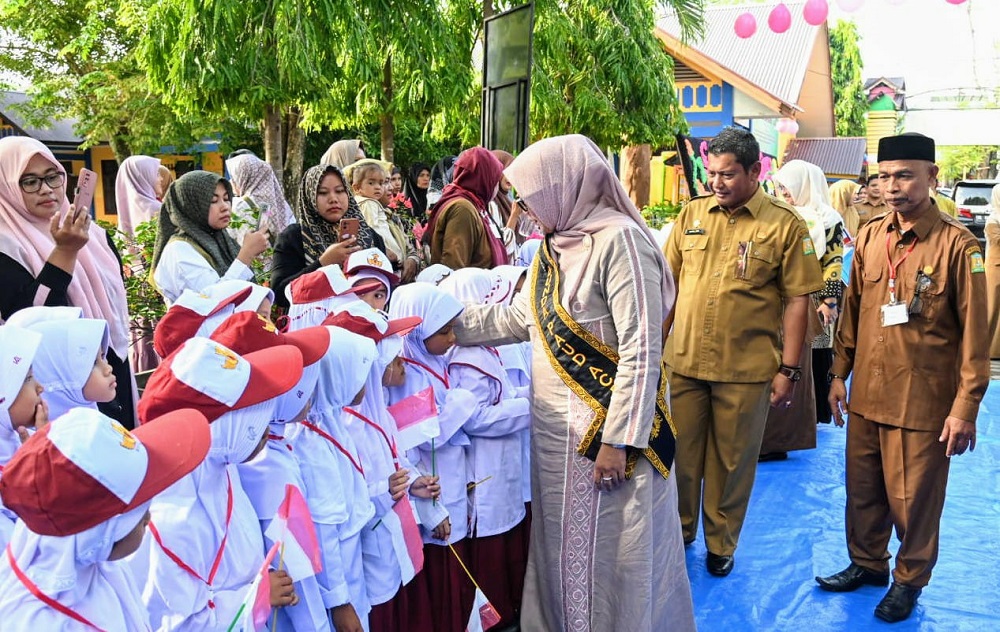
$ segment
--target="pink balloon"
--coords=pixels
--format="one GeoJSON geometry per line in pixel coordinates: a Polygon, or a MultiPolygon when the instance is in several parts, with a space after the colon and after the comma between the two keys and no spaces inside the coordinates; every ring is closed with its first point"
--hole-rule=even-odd
{"type": "Polygon", "coordinates": [[[965,0],[945,0],[950,4],[957,5],[962,4],[967,1],[965,0]]]}
{"type": "Polygon", "coordinates": [[[786,32],[790,28],[792,19],[791,14],[787,6],[782,2],[777,5],[770,13],[768,19],[768,25],[773,32],[779,34],[786,32]]]}
{"type": "Polygon", "coordinates": [[[737,36],[743,39],[750,38],[756,31],[757,26],[755,18],[750,12],[740,14],[736,20],[734,29],[737,36]]]}
{"type": "Polygon", "coordinates": [[[826,21],[829,11],[829,7],[826,0],[808,0],[805,5],[803,11],[803,15],[806,22],[811,25],[817,26],[826,21]]]}
{"type": "Polygon", "coordinates": [[[865,0],[837,0],[837,3],[840,9],[848,13],[853,12],[859,9],[863,4],[865,0]]]}

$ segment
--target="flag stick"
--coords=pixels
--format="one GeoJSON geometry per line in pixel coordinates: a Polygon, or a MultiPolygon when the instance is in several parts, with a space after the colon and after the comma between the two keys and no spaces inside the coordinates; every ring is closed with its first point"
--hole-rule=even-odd
{"type": "MultiPolygon", "coordinates": [[[[435,439],[431,438],[432,458],[432,476],[437,476],[436,461],[436,452],[435,439]]],[[[437,504],[437,499],[435,497],[433,503],[436,507],[437,504]]]]}
{"type": "Polygon", "coordinates": [[[235,629],[238,623],[245,608],[245,601],[240,607],[237,612],[236,616],[229,626],[226,632],[233,632],[235,629]]]}
{"type": "MultiPolygon", "coordinates": [[[[278,572],[282,571],[283,565],[283,555],[285,546],[283,540],[279,549],[279,561],[277,570],[278,572]]],[[[277,621],[278,609],[274,608],[273,616],[272,619],[271,632],[277,632],[277,621]]]]}

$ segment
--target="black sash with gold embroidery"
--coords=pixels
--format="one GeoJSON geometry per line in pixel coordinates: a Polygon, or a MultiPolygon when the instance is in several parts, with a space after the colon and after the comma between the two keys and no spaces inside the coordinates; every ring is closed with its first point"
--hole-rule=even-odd
{"type": "MultiPolygon", "coordinates": [[[[535,258],[532,280],[533,310],[537,326],[545,341],[545,351],[552,367],[566,385],[594,411],[595,417],[585,436],[577,447],[578,453],[594,461],[602,443],[602,433],[613,391],[619,355],[576,322],[559,302],[561,274],[553,259],[546,239],[535,258]]],[[[666,403],[667,373],[661,368],[653,425],[646,450],[628,448],[626,476],[632,476],[639,454],[645,456],[665,479],[674,458],[676,431],[666,403]]]]}

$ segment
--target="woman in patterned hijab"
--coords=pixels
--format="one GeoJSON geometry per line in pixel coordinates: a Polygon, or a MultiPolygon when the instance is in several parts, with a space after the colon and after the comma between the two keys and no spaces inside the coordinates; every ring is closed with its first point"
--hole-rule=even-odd
{"type": "Polygon", "coordinates": [[[272,287],[275,292],[277,305],[288,305],[283,289],[296,278],[330,263],[342,263],[340,255],[346,260],[346,256],[355,251],[375,247],[385,252],[385,246],[381,237],[367,225],[341,170],[333,165],[320,164],[307,170],[303,176],[296,211],[297,224],[290,225],[279,237],[275,246],[272,275],[272,287]],[[342,242],[340,231],[340,220],[349,218],[358,220],[360,227],[354,243],[342,242]],[[332,196],[340,200],[335,203],[325,201],[332,196]],[[323,204],[317,205],[318,198],[323,200],[323,204]],[[318,206],[323,206],[323,213],[318,206]]]}

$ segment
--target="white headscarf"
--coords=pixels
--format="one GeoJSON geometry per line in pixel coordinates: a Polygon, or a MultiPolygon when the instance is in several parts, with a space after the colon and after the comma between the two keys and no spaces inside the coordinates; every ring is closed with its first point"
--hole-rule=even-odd
{"type": "Polygon", "coordinates": [[[35,377],[46,388],[42,395],[49,408],[49,418],[55,420],[74,407],[97,409],[97,403],[85,399],[83,389],[90,377],[98,354],[107,352],[109,341],[109,330],[107,321],[96,319],[82,318],[72,320],[48,321],[32,325],[30,329],[42,335],[42,341],[38,349],[33,366],[35,377]]]}
{"type": "Polygon", "coordinates": [[[80,307],[64,306],[32,306],[20,310],[7,319],[6,324],[19,327],[27,328],[32,326],[33,324],[53,320],[66,320],[83,318],[83,311],[80,307]]]}
{"type": "Polygon", "coordinates": [[[592,250],[587,243],[593,234],[611,226],[630,226],[638,229],[656,252],[665,314],[672,308],[675,292],[675,285],[667,263],[659,249],[655,237],[644,221],[602,152],[589,138],[581,135],[569,135],[544,139],[527,147],[504,172],[528,208],[551,233],[553,249],[559,258],[559,266],[566,276],[567,301],[571,306],[592,250]]]}
{"type": "Polygon", "coordinates": [[[324,154],[321,159],[320,164],[331,165],[342,169],[356,162],[359,149],[361,145],[361,141],[356,139],[346,139],[334,142],[324,154]]]}
{"type": "MultiPolygon", "coordinates": [[[[466,305],[478,305],[499,304],[505,301],[512,293],[510,281],[493,271],[476,268],[464,268],[456,271],[438,286],[466,305]]],[[[456,346],[448,354],[448,363],[455,362],[475,367],[496,381],[501,392],[506,384],[503,368],[497,353],[492,353],[486,346],[456,346]]]]}
{"type": "Polygon", "coordinates": [[[357,285],[360,280],[372,280],[379,281],[385,288],[388,297],[391,297],[392,288],[389,279],[385,274],[369,268],[363,268],[354,273],[350,274],[347,278],[353,285],[357,285]]]}
{"type": "Polygon", "coordinates": [[[249,296],[243,301],[235,306],[233,313],[238,313],[248,311],[256,312],[266,299],[274,302],[275,294],[270,288],[247,281],[238,279],[226,279],[210,286],[212,294],[218,296],[233,295],[247,288],[251,290],[249,296]]]}
{"type": "Polygon", "coordinates": [[[121,231],[130,236],[134,235],[135,229],[139,224],[157,218],[162,204],[156,197],[155,186],[159,178],[160,159],[148,156],[137,155],[126,158],[120,165],[116,179],[115,188],[118,219],[118,226],[121,231]]]}
{"type": "MultiPolygon", "coordinates": [[[[21,444],[9,414],[9,409],[18,396],[27,376],[42,339],[41,334],[8,324],[0,327],[0,467],[4,466],[12,457],[21,444]]],[[[18,517],[0,503],[0,534],[0,547],[6,544],[9,534],[8,529],[18,517]]]]}
{"type": "Polygon", "coordinates": [[[427,283],[433,285],[437,285],[445,278],[452,273],[452,269],[444,264],[437,263],[429,266],[418,274],[416,278],[416,282],[427,283]]]}
{"type": "Polygon", "coordinates": [[[824,173],[817,165],[800,160],[792,160],[785,163],[773,176],[773,180],[787,189],[793,200],[795,208],[806,222],[817,258],[822,259],[826,251],[826,231],[839,223],[843,223],[843,219],[831,204],[829,190],[824,173]]]}
{"type": "Polygon", "coordinates": [[[278,235],[290,224],[295,223],[294,213],[285,198],[283,188],[271,166],[256,156],[248,153],[228,159],[225,163],[230,175],[230,179],[235,188],[239,190],[241,196],[251,198],[258,206],[267,205],[266,216],[272,235],[278,235]]]}
{"type": "MultiPolygon", "coordinates": [[[[140,523],[149,507],[148,503],[76,535],[61,537],[39,535],[29,530],[23,522],[17,523],[9,546],[18,567],[43,594],[75,612],[103,630],[140,631],[148,630],[148,617],[130,569],[124,561],[108,561],[114,544],[125,537],[140,523]]],[[[30,593],[14,574],[4,550],[0,570],[0,618],[5,629],[45,631],[79,629],[83,627],[67,616],[49,607],[30,593]]]]}
{"type": "Polygon", "coordinates": [[[218,617],[216,624],[225,628],[236,612],[205,612],[208,602],[217,592],[230,591],[242,597],[263,562],[263,538],[256,514],[241,484],[235,465],[247,459],[260,440],[273,414],[276,401],[270,400],[252,406],[227,412],[211,423],[211,446],[207,457],[197,468],[155,498],[151,507],[152,520],[164,544],[202,577],[207,578],[224,536],[228,533],[221,562],[210,591],[205,583],[196,579],[169,559],[159,544],[151,543],[147,586],[143,593],[149,602],[151,621],[155,629],[163,616],[175,617],[174,621],[199,613],[196,618],[197,623],[207,625],[212,617],[218,617]],[[227,533],[228,480],[232,483],[233,509],[227,533]]]}

